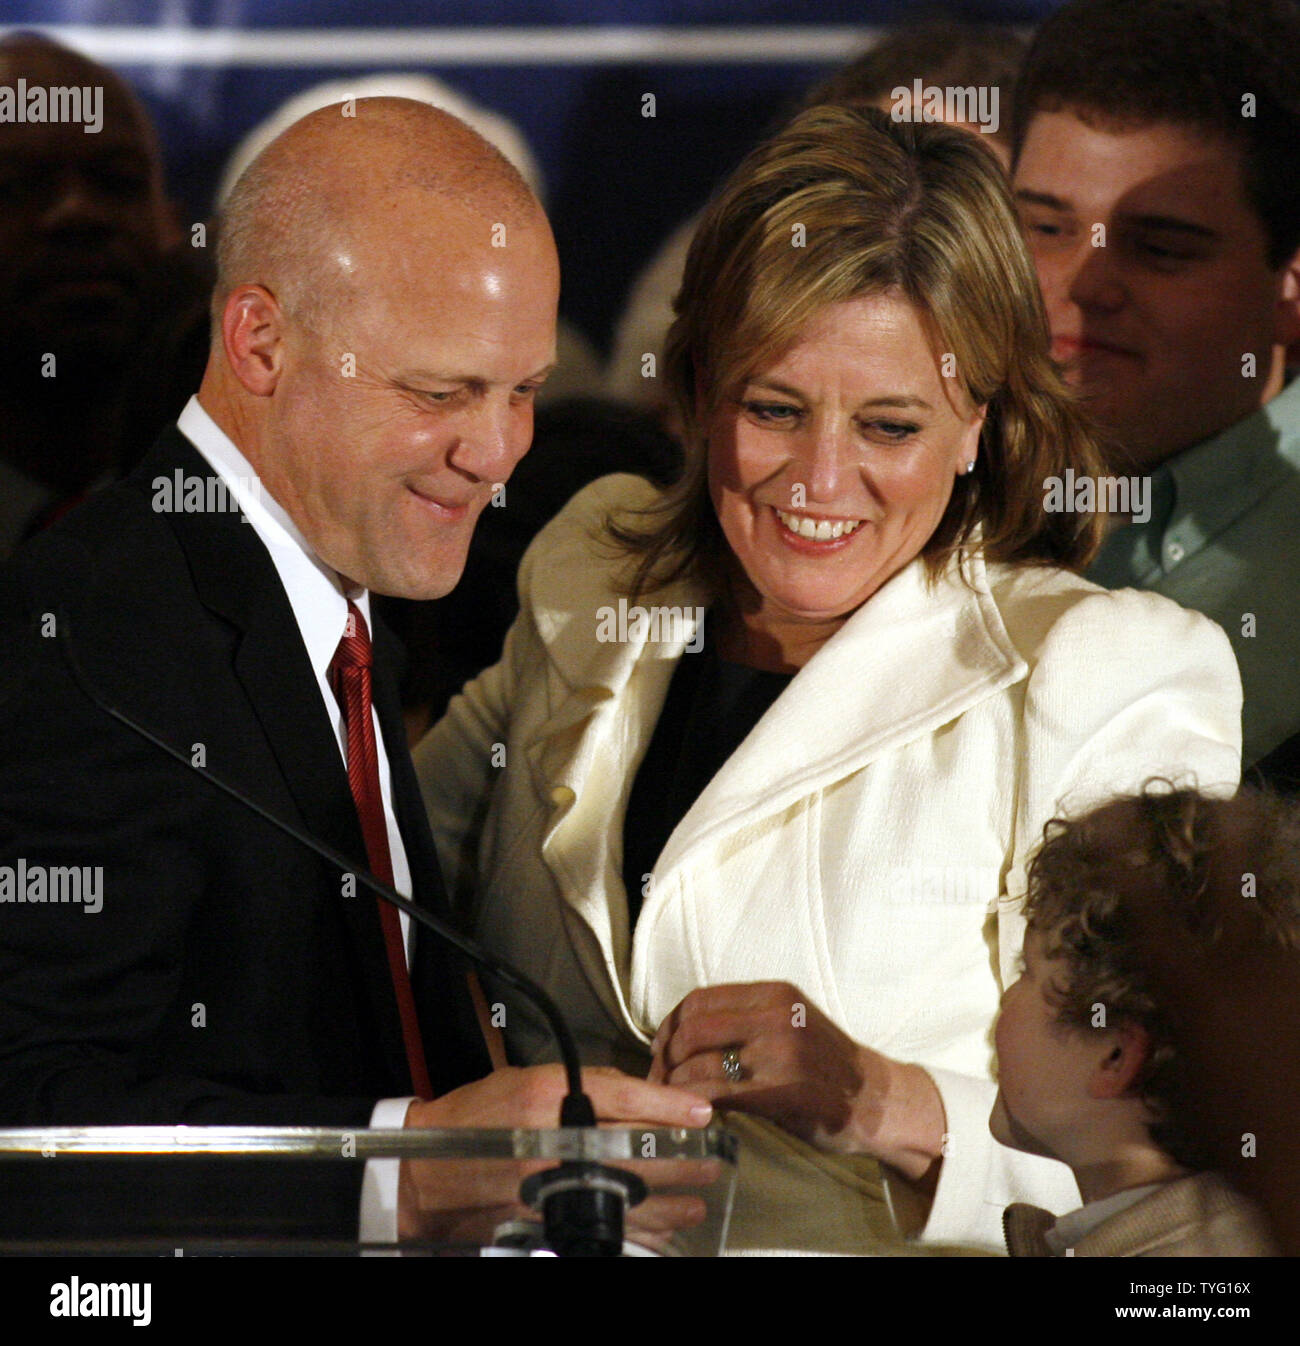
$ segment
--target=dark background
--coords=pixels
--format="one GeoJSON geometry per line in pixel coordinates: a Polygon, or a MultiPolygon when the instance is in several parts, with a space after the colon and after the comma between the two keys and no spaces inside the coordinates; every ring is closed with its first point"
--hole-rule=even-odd
{"type": "Polygon", "coordinates": [[[118,69],[140,90],[160,128],[172,194],[180,201],[186,222],[206,218],[224,159],[243,135],[289,96],[313,84],[386,69],[430,74],[517,123],[541,164],[565,277],[561,311],[605,353],[628,286],[661,239],[706,198],[713,186],[812,81],[870,44],[875,27],[934,15],[1029,25],[1056,6],[1057,0],[962,0],[944,5],[902,0],[676,0],[271,0],[0,0],[0,26],[38,27],[118,69]],[[572,30],[573,42],[539,63],[518,64],[500,57],[437,60],[435,51],[404,60],[403,30],[436,42],[438,29],[467,31],[518,44],[520,29],[572,30]],[[744,47],[738,59],[722,60],[695,50],[673,50],[671,62],[651,59],[644,47],[659,38],[682,41],[693,28],[727,32],[744,47]],[[194,41],[289,31],[302,38],[287,59],[231,46],[200,61],[192,54],[194,41]],[[591,51],[592,29],[640,29],[640,49],[603,56],[591,51]],[[344,28],[389,36],[392,59],[355,62],[344,28]],[[782,55],[800,40],[820,45],[796,61],[782,55]],[[641,116],[642,97],[656,96],[655,118],[641,116]],[[171,37],[170,50],[156,54],[149,45],[171,37]]]}

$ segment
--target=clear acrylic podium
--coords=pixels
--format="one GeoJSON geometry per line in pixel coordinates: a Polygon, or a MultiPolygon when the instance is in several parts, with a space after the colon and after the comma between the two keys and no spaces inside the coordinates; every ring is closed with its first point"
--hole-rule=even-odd
{"type": "Polygon", "coordinates": [[[440,1130],[155,1126],[0,1129],[0,1212],[10,1206],[0,1254],[292,1254],[513,1255],[546,1254],[539,1215],[508,1219],[471,1236],[464,1232],[434,1242],[373,1245],[353,1241],[255,1233],[221,1237],[164,1227],[146,1237],[117,1235],[110,1226],[90,1238],[24,1237],[22,1211],[38,1209],[46,1177],[62,1179],[63,1199],[83,1185],[89,1193],[103,1172],[114,1170],[116,1201],[130,1203],[132,1167],[179,1182],[182,1167],[197,1166],[196,1174],[231,1171],[230,1164],[261,1163],[271,1184],[278,1164],[362,1164],[373,1159],[416,1159],[448,1167],[448,1187],[473,1192],[476,1183],[509,1181],[514,1192],[526,1177],[564,1162],[591,1161],[636,1173],[650,1191],[645,1206],[628,1211],[625,1250],[629,1255],[716,1256],[725,1250],[735,1182],[738,1141],[725,1127],[700,1130],[634,1127],[538,1130],[444,1129],[440,1130]],[[674,1197],[691,1196],[704,1201],[704,1222],[664,1232],[663,1223],[673,1224],[674,1197]]]}

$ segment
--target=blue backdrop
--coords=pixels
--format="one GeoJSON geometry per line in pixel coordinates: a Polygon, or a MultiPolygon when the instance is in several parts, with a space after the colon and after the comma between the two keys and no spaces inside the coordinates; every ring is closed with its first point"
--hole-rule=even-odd
{"type": "Polygon", "coordinates": [[[238,139],[288,96],[314,83],[385,69],[428,72],[514,120],[528,137],[543,169],[564,271],[564,312],[604,350],[628,284],[658,241],[703,199],[732,164],[810,82],[868,45],[874,28],[937,10],[971,19],[1030,24],[1058,0],[972,0],[935,7],[890,0],[826,0],[801,6],[780,0],[442,0],[424,4],[393,0],[0,0],[0,25],[40,27],[122,71],[140,89],[160,127],[172,190],[192,220],[206,217],[221,165],[238,139]],[[640,114],[645,93],[655,94],[656,117],[640,114]]]}

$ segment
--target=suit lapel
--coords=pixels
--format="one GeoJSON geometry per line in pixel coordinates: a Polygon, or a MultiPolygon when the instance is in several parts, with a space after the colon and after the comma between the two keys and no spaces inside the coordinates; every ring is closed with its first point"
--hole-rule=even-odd
{"type": "MultiPolygon", "coordinates": [[[[934,730],[1025,675],[1026,667],[1005,629],[980,558],[968,558],[965,583],[954,564],[931,591],[918,561],[898,574],[810,661],[714,778],[673,832],[656,868],[660,878],[736,827],[774,813],[934,730]]],[[[554,712],[530,748],[530,764],[539,796],[550,803],[553,820],[544,835],[543,855],[571,906],[591,926],[600,948],[613,951],[614,968],[587,968],[593,986],[604,994],[612,970],[620,1002],[630,964],[631,944],[621,879],[621,832],[630,782],[646,750],[685,641],[595,646],[585,634],[557,624],[549,667],[554,712]],[[587,663],[582,660],[583,638],[589,645],[587,663]]],[[[700,594],[676,588],[654,598],[663,604],[699,604],[700,594]]]]}
{"type": "MultiPolygon", "coordinates": [[[[240,631],[232,671],[242,687],[298,810],[303,829],[349,856],[364,862],[365,847],[344,764],[318,692],[316,679],[291,607],[271,559],[252,528],[233,511],[173,512],[168,517],[188,561],[199,600],[240,631]]],[[[326,880],[344,918],[385,1061],[394,1080],[410,1082],[375,898],[362,888],[347,897],[341,875],[326,880]]],[[[137,482],[175,470],[205,478],[214,471],[179,431],[172,430],[133,477],[137,482]]]]}
{"type": "Polygon", "coordinates": [[[983,561],[976,555],[967,561],[967,585],[954,564],[931,590],[919,561],[909,565],[873,596],[803,669],[700,795],[667,842],[656,869],[662,874],[739,826],[773,814],[949,723],[975,704],[1023,677],[1028,669],[1011,640],[989,589],[983,561]]]}
{"type": "MultiPolygon", "coordinates": [[[[543,836],[542,855],[570,905],[593,930],[595,942],[576,945],[592,987],[606,998],[611,981],[621,1002],[630,969],[631,940],[622,877],[622,823],[632,776],[648,746],[678,660],[696,631],[690,621],[672,630],[670,640],[650,641],[644,632],[621,641],[595,642],[591,631],[565,627],[551,650],[556,659],[538,674],[549,678],[554,712],[527,750],[534,786],[550,818],[543,836]]],[[[644,602],[694,611],[701,596],[687,583],[660,590],[644,602]]],[[[574,603],[570,593],[557,601],[574,603]]],[[[599,606],[594,601],[587,610],[595,614],[599,606]]]]}
{"type": "MultiPolygon", "coordinates": [[[[415,932],[410,974],[431,1081],[436,1095],[489,1073],[491,1065],[465,984],[466,968],[462,959],[432,932],[423,929],[415,932]]],[[[402,650],[372,605],[373,695],[389,763],[393,807],[411,871],[413,900],[435,916],[452,921],[427,815],[407,746],[399,693],[402,650]]]]}

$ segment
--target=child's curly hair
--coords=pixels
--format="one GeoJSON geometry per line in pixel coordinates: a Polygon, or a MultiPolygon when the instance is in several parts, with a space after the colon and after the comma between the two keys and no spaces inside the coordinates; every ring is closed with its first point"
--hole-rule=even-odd
{"type": "Polygon", "coordinates": [[[1120,797],[1075,820],[1055,818],[1044,828],[1044,841],[1029,867],[1025,913],[1030,930],[1042,935],[1045,957],[1064,960],[1066,982],[1046,988],[1061,1023],[1087,1030],[1103,1006],[1107,1028],[1125,1022],[1140,1024],[1150,1036],[1151,1052],[1133,1086],[1152,1112],[1151,1138],[1177,1162],[1194,1170],[1211,1166],[1209,1156],[1185,1125],[1185,1065],[1173,1043],[1170,1026],[1147,985],[1126,911],[1126,896],[1138,886],[1164,894],[1189,932],[1209,950],[1219,938],[1210,886],[1232,883],[1236,896],[1250,898],[1270,937],[1289,948],[1300,946],[1300,808],[1272,794],[1247,788],[1231,799],[1214,798],[1154,780],[1138,795],[1120,797]],[[1225,853],[1227,838],[1249,839],[1248,845],[1225,853]],[[1244,862],[1243,873],[1228,872],[1235,855],[1244,862]]]}

